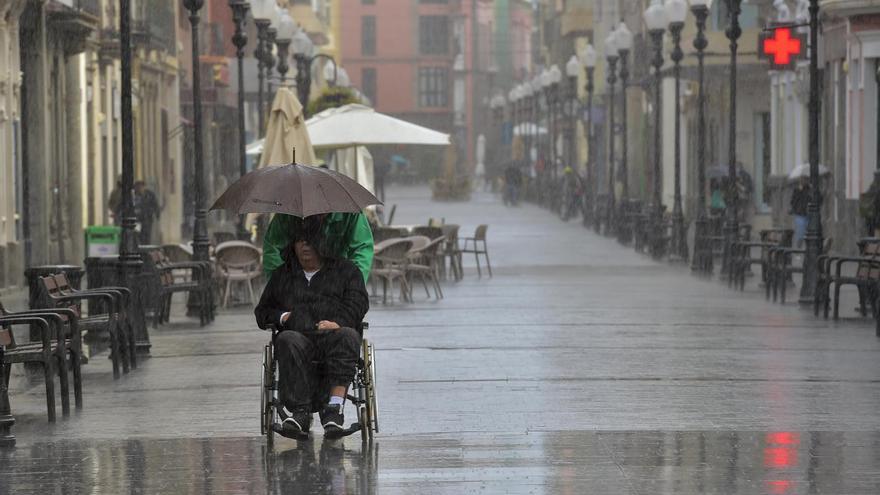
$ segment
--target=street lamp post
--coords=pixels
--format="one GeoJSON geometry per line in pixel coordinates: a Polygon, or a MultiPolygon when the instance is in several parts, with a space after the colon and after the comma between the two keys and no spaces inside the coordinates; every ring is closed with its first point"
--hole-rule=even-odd
{"type": "Polygon", "coordinates": [[[254,54],[255,59],[258,65],[258,137],[263,137],[265,124],[265,110],[264,106],[265,96],[265,82],[267,70],[266,63],[266,52],[270,49],[267,44],[267,32],[271,23],[271,18],[274,0],[252,0],[252,13],[257,30],[257,45],[254,54]]]}
{"type": "Polygon", "coordinates": [[[597,192],[595,181],[595,175],[593,169],[595,165],[594,159],[594,129],[593,120],[594,110],[593,105],[594,83],[594,73],[597,60],[597,56],[592,44],[587,44],[581,54],[581,60],[586,72],[587,109],[588,113],[586,133],[587,133],[587,143],[586,186],[585,191],[588,196],[584,212],[584,224],[586,225],[591,222],[595,225],[596,221],[594,213],[594,203],[597,192]]]}
{"type": "Polygon", "coordinates": [[[580,63],[576,55],[572,55],[566,65],[566,74],[568,82],[566,93],[567,94],[568,110],[567,115],[565,120],[567,132],[567,153],[566,164],[573,169],[574,173],[579,175],[578,171],[579,167],[576,162],[576,155],[575,138],[578,109],[578,92],[577,83],[580,72],[580,63]]]}
{"type": "MultiPolygon", "coordinates": [[[[244,109],[245,103],[244,62],[244,48],[248,41],[244,26],[250,5],[247,0],[230,0],[229,5],[233,13],[233,21],[235,25],[235,31],[231,41],[236,48],[236,53],[238,64],[238,127],[239,149],[239,160],[240,176],[244,176],[247,172],[246,146],[246,134],[244,109]]],[[[249,239],[249,234],[245,226],[246,217],[240,214],[238,224],[238,237],[242,240],[249,239]]]]}
{"type": "Polygon", "coordinates": [[[661,134],[660,130],[661,122],[661,70],[663,63],[662,49],[663,37],[666,27],[665,12],[660,0],[652,0],[651,4],[644,13],[644,19],[651,38],[654,50],[654,56],[651,62],[654,68],[655,79],[654,84],[654,142],[653,199],[652,220],[649,228],[651,232],[650,250],[653,256],[658,259],[662,254],[663,217],[661,169],[661,134]]]}
{"type": "Polygon", "coordinates": [[[614,231],[615,183],[615,114],[614,110],[615,106],[615,84],[617,80],[616,67],[619,57],[615,33],[612,31],[605,40],[605,54],[608,67],[607,81],[608,85],[608,94],[609,118],[608,123],[609,146],[607,167],[608,179],[608,195],[605,224],[606,222],[605,235],[612,235],[614,231]]]}
{"type": "Polygon", "coordinates": [[[204,193],[205,189],[204,184],[205,177],[204,170],[202,132],[203,134],[200,75],[199,46],[198,42],[199,36],[198,28],[200,19],[199,11],[203,5],[203,0],[183,0],[185,8],[190,11],[190,18],[192,37],[192,73],[194,140],[194,159],[195,217],[193,231],[193,257],[195,261],[209,261],[209,239],[208,235],[204,193]]]}
{"type": "Polygon", "coordinates": [[[558,168],[559,156],[556,144],[559,136],[559,128],[558,123],[561,111],[560,104],[561,102],[560,91],[561,72],[557,65],[553,65],[549,70],[545,72],[544,81],[547,96],[548,110],[548,131],[550,131],[550,151],[551,179],[553,182],[552,194],[556,199],[553,205],[561,209],[561,191],[556,190],[558,178],[558,168]]]}
{"type": "Polygon", "coordinates": [[[681,48],[681,34],[687,14],[687,3],[683,0],[666,0],[665,7],[665,13],[673,43],[673,48],[670,57],[673,62],[673,69],[675,86],[674,109],[674,172],[675,176],[674,189],[674,200],[672,216],[672,232],[671,245],[669,253],[671,258],[686,261],[689,255],[688,250],[682,205],[681,182],[681,115],[680,111],[681,97],[680,85],[681,79],[681,70],[680,63],[683,58],[683,52],[681,48]]]}
{"type": "Polygon", "coordinates": [[[741,29],[739,23],[741,0],[728,0],[729,16],[729,25],[726,31],[726,35],[730,41],[730,53],[731,57],[730,70],[729,133],[728,144],[729,148],[728,179],[727,197],[725,202],[727,210],[726,221],[724,228],[724,239],[722,263],[722,273],[731,273],[730,266],[733,243],[737,241],[739,231],[737,210],[738,204],[736,157],[736,150],[737,80],[737,59],[738,39],[741,35],[741,29]]]}
{"type": "Polygon", "coordinates": [[[122,194],[123,216],[118,268],[119,279],[122,286],[136,287],[136,278],[142,268],[142,260],[139,251],[137,234],[135,230],[136,221],[133,197],[132,193],[134,180],[134,140],[132,124],[132,76],[131,27],[131,9],[129,0],[120,0],[120,9],[121,83],[122,152],[122,194]]]}
{"type": "MultiPolygon", "coordinates": [[[[818,21],[819,9],[818,0],[810,0],[809,10],[810,14],[810,87],[809,112],[809,149],[811,194],[808,204],[808,224],[805,236],[805,254],[803,263],[804,273],[800,298],[800,303],[813,303],[817,280],[817,262],[823,245],[823,232],[821,218],[821,201],[819,177],[819,132],[820,106],[818,56],[818,21]]],[[[880,326],[877,332],[880,337],[880,326]]]]}
{"type": "Polygon", "coordinates": [[[700,273],[711,273],[713,269],[713,258],[711,245],[708,241],[708,221],[706,209],[706,134],[705,101],[704,64],[705,53],[708,43],[705,33],[707,19],[712,0],[691,0],[691,11],[696,18],[697,33],[692,45],[697,50],[698,70],[698,92],[697,153],[698,190],[697,199],[697,219],[695,225],[695,238],[692,269],[700,273]]]}
{"type": "Polygon", "coordinates": [[[633,35],[622,20],[615,32],[615,38],[620,60],[621,101],[622,140],[620,173],[622,181],[622,191],[619,203],[619,212],[617,224],[618,230],[618,241],[627,245],[631,240],[632,229],[628,219],[626,209],[629,203],[628,146],[628,130],[627,97],[626,93],[629,76],[628,59],[634,43],[633,35]]]}

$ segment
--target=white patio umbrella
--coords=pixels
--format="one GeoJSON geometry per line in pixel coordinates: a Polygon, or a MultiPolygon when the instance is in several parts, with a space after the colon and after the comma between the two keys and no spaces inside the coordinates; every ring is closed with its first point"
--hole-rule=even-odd
{"type": "MultiPolygon", "coordinates": [[[[802,177],[810,177],[810,163],[802,163],[794,168],[789,174],[788,177],[789,180],[797,180],[802,177]]],[[[819,175],[825,175],[830,174],[830,170],[825,166],[819,163],[819,175]]]]}
{"type": "Polygon", "coordinates": [[[360,104],[351,104],[340,107],[326,110],[307,120],[306,125],[312,146],[316,148],[344,148],[365,145],[382,145],[389,144],[445,146],[450,144],[449,135],[377,112],[371,108],[360,104]]]}
{"type": "Polygon", "coordinates": [[[249,143],[246,148],[246,155],[251,156],[256,156],[262,154],[265,141],[265,137],[249,143]]]}

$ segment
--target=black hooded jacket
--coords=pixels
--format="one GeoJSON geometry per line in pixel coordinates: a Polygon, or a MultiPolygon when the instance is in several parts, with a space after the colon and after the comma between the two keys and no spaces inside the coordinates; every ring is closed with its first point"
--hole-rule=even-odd
{"type": "Polygon", "coordinates": [[[282,313],[292,312],[283,329],[304,332],[315,331],[317,323],[323,320],[335,322],[342,327],[355,328],[363,319],[369,308],[369,298],[361,272],[351,261],[343,259],[324,259],[322,268],[308,282],[291,246],[283,254],[285,263],[274,272],[263,292],[259,303],[255,309],[256,322],[262,330],[271,324],[279,324],[282,313]]]}

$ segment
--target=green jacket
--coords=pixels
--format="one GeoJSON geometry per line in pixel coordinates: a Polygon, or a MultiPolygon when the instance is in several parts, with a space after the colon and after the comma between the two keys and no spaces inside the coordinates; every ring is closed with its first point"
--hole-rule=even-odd
{"type": "MultiPolygon", "coordinates": [[[[329,249],[338,256],[350,260],[356,265],[363,275],[365,283],[369,276],[374,253],[372,232],[365,216],[361,213],[330,213],[324,220],[324,231],[325,239],[329,244],[329,249]]],[[[283,264],[281,253],[289,244],[291,227],[293,222],[302,222],[300,218],[287,215],[277,214],[272,219],[267,230],[263,244],[263,262],[264,272],[267,278],[271,277],[272,272],[283,264]]]]}

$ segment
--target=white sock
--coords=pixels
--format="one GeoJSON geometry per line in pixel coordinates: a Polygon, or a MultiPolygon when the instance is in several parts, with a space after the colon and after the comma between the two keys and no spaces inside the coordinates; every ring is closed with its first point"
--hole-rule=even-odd
{"type": "Polygon", "coordinates": [[[344,402],[344,398],[339,396],[331,396],[330,400],[329,401],[329,405],[338,405],[342,406],[344,402]]]}

